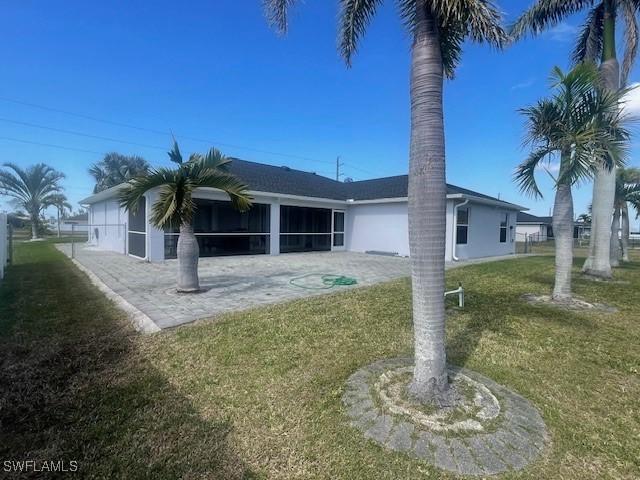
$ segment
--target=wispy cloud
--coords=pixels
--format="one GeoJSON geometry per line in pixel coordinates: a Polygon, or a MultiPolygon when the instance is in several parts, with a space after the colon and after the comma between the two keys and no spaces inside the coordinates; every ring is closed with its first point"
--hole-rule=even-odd
{"type": "Polygon", "coordinates": [[[512,91],[529,88],[535,84],[535,78],[530,78],[525,81],[516,84],[511,87],[511,91],[512,91]]]}
{"type": "Polygon", "coordinates": [[[549,39],[553,41],[562,42],[568,42],[574,40],[578,31],[578,27],[572,25],[565,22],[560,22],[559,24],[549,30],[545,32],[544,37],[549,39]]]}
{"type": "Polygon", "coordinates": [[[640,83],[636,82],[629,85],[630,90],[624,98],[624,104],[623,108],[625,112],[629,115],[636,117],[640,117],[640,83]]]}

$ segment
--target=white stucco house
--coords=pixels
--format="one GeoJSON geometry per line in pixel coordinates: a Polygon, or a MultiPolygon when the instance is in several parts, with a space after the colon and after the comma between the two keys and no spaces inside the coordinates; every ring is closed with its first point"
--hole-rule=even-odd
{"type": "Polygon", "coordinates": [[[519,212],[517,218],[516,234],[518,241],[523,241],[526,237],[529,241],[542,242],[553,239],[552,217],[549,216],[543,217],[533,215],[523,212],[519,212]]]}
{"type": "MultiPolygon", "coordinates": [[[[337,251],[372,252],[409,256],[407,198],[408,179],[407,175],[344,183],[309,172],[235,159],[229,169],[247,184],[253,200],[253,207],[246,213],[235,212],[224,193],[211,189],[200,189],[195,196],[197,205],[194,228],[199,243],[201,256],[256,254],[276,255],[308,251],[337,251]]],[[[514,254],[517,214],[523,207],[487,195],[451,185],[447,185],[446,261],[514,254]]],[[[154,262],[176,257],[177,231],[161,231],[149,223],[150,209],[158,196],[158,190],[149,190],[135,215],[118,206],[118,193],[123,186],[117,186],[86,198],[81,202],[89,210],[89,242],[97,247],[118,252],[154,262]]]]}

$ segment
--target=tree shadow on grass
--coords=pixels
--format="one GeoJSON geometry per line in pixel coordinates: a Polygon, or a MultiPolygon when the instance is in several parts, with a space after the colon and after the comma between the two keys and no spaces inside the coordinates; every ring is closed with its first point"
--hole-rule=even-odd
{"type": "MultiPolygon", "coordinates": [[[[46,461],[76,461],[81,478],[257,478],[233,450],[232,425],[225,417],[203,418],[193,406],[154,366],[142,350],[145,340],[132,331],[126,319],[64,257],[48,245],[23,247],[23,256],[9,271],[0,291],[0,455],[3,460],[35,460],[38,465],[46,461]]],[[[43,472],[30,472],[20,477],[41,477],[43,472]]]]}
{"type": "Polygon", "coordinates": [[[447,342],[447,350],[452,364],[465,367],[481,342],[484,335],[490,333],[509,339],[517,340],[523,337],[522,326],[518,324],[518,319],[522,319],[526,322],[536,322],[552,326],[589,331],[593,330],[596,326],[595,322],[582,312],[563,310],[553,306],[539,305],[530,305],[523,300],[520,293],[510,293],[500,305],[495,304],[495,293],[485,293],[478,291],[470,290],[466,296],[464,310],[455,310],[447,321],[459,322],[447,342]]]}

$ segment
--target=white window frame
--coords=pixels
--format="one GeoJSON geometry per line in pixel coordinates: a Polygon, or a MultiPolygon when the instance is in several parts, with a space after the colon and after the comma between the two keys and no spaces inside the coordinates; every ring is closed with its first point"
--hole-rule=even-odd
{"type": "Polygon", "coordinates": [[[501,213],[501,216],[499,224],[499,243],[508,243],[508,239],[509,225],[510,216],[509,213],[501,213]],[[504,241],[502,239],[502,232],[503,228],[505,230],[504,241]],[[505,221],[505,226],[502,225],[503,221],[504,219],[505,221]]]}
{"type": "Polygon", "coordinates": [[[456,224],[454,227],[456,230],[456,245],[459,246],[461,245],[464,246],[469,244],[470,220],[470,207],[466,206],[465,207],[461,207],[457,209],[456,214],[456,224]],[[458,227],[466,227],[466,242],[461,244],[460,240],[460,236],[458,234],[458,227]],[[463,224],[459,222],[459,212],[462,210],[466,210],[467,214],[467,223],[463,224]]]}

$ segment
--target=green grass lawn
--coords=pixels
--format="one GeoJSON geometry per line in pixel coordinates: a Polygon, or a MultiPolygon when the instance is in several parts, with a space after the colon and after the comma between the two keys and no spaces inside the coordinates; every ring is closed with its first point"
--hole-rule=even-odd
{"type": "MultiPolygon", "coordinates": [[[[0,459],[78,460],[83,478],[269,478],[420,479],[453,478],[405,454],[386,451],[347,425],[341,403],[343,385],[350,373],[377,359],[412,353],[409,282],[405,280],[223,316],[217,322],[204,322],[151,336],[141,336],[132,331],[123,314],[111,305],[71,263],[48,242],[18,244],[14,264],[0,290],[0,459]]],[[[582,279],[576,274],[575,288],[580,297],[618,307],[618,314],[574,313],[522,303],[521,294],[549,292],[553,276],[553,260],[549,257],[536,257],[466,267],[448,272],[448,287],[463,281],[468,295],[464,311],[451,307],[448,319],[448,351],[450,362],[481,372],[530,399],[542,411],[553,441],[545,457],[522,472],[505,474],[503,478],[551,479],[639,478],[640,466],[640,262],[615,270],[618,283],[604,284],[582,279]]]]}

